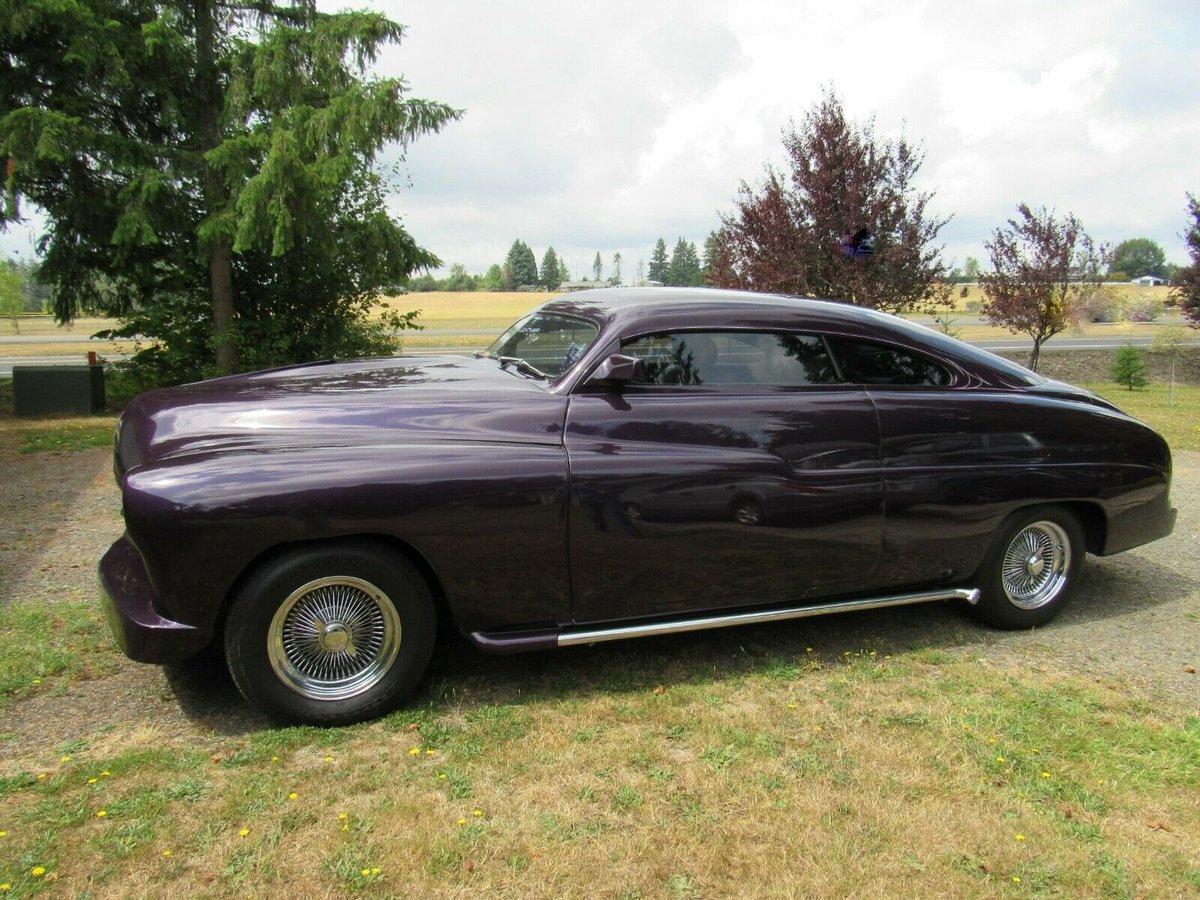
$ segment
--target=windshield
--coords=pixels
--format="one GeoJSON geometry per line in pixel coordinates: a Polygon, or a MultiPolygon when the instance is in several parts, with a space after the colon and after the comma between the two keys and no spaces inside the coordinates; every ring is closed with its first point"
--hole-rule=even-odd
{"type": "Polygon", "coordinates": [[[489,347],[479,355],[500,360],[503,364],[516,361],[523,372],[553,378],[563,373],[575,363],[597,336],[599,329],[597,324],[586,319],[556,313],[534,312],[509,328],[489,347]]]}

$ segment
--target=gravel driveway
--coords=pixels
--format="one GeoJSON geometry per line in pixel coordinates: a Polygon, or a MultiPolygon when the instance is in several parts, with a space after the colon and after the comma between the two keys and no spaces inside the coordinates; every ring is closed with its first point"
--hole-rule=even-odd
{"type": "MultiPolygon", "coordinates": [[[[1100,682],[1125,684],[1150,699],[1200,711],[1200,630],[1200,452],[1177,452],[1173,500],[1180,513],[1175,532],[1169,539],[1111,558],[1088,557],[1077,599],[1051,626],[1035,631],[1005,634],[976,624],[955,607],[939,604],[833,617],[515,657],[489,657],[453,644],[435,654],[434,675],[464,702],[494,702],[519,695],[529,674],[596,668],[598,683],[631,654],[668,654],[712,649],[713,659],[729,655],[730,645],[774,653],[801,652],[809,644],[831,660],[847,649],[882,646],[899,650],[922,645],[977,656],[987,665],[1073,673],[1100,682]]],[[[10,705],[0,729],[0,775],[21,770],[68,740],[153,728],[161,740],[190,744],[243,734],[270,724],[246,706],[218,664],[208,661],[168,668],[135,664],[116,654],[113,670],[73,684],[58,684],[52,677],[39,693],[10,705]]],[[[122,530],[108,450],[21,456],[3,449],[8,477],[0,481],[0,512],[6,525],[0,540],[0,605],[16,598],[48,602],[95,598],[95,562],[122,530]]]]}

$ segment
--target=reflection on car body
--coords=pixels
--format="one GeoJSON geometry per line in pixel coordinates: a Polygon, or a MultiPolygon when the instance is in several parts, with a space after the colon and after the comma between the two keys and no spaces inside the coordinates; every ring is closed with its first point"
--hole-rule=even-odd
{"type": "Polygon", "coordinates": [[[1169,534],[1176,516],[1169,502],[1171,454],[1160,436],[1102,399],[898,318],[840,304],[724,291],[613,289],[571,295],[544,303],[475,358],[377,359],[299,366],[151,392],[131,403],[118,426],[114,467],[123,492],[126,535],[105,554],[100,571],[110,623],[128,656],[167,663],[221,641],[235,682],[248,699],[281,720],[340,724],[378,715],[397,705],[422,676],[443,617],[482,649],[506,652],[938,600],[961,600],[982,620],[1005,628],[1048,623],[1068,598],[1085,553],[1112,554],[1169,534]]]}

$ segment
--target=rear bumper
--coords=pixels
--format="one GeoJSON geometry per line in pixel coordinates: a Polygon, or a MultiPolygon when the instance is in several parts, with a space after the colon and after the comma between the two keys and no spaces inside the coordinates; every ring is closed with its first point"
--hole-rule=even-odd
{"type": "Polygon", "coordinates": [[[161,616],[156,607],[157,598],[151,585],[141,556],[128,538],[122,537],[109,548],[99,564],[99,578],[103,608],[111,630],[121,650],[132,660],[149,663],[169,663],[193,656],[209,644],[211,634],[161,616]]]}

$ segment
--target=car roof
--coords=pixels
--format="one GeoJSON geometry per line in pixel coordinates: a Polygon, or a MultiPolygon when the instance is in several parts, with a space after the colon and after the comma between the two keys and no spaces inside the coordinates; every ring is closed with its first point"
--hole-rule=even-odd
{"type": "Polygon", "coordinates": [[[542,304],[541,310],[581,316],[596,320],[607,334],[622,336],[678,329],[733,328],[808,329],[899,344],[949,360],[989,380],[997,379],[1008,384],[1034,384],[1044,380],[1021,365],[896,315],[829,300],[722,289],[651,287],[647,288],[606,288],[566,294],[542,304]]]}

